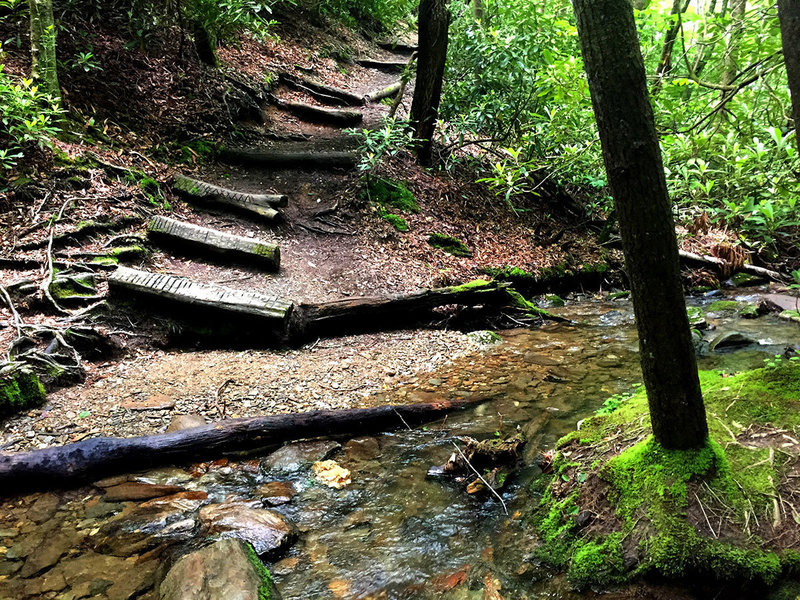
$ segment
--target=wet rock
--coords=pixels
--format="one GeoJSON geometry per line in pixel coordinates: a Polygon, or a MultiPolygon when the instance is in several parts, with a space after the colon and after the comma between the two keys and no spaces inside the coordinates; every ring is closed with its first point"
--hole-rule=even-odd
{"type": "Polygon", "coordinates": [[[74,540],[63,533],[59,532],[49,536],[39,544],[27,558],[24,565],[20,571],[20,576],[25,578],[30,577],[45,570],[55,565],[58,561],[73,545],[74,540]]]}
{"type": "Polygon", "coordinates": [[[578,526],[581,528],[585,527],[590,524],[594,517],[594,513],[588,510],[584,510],[579,513],[576,521],[578,526]]]}
{"type": "Polygon", "coordinates": [[[168,433],[192,428],[202,426],[206,424],[205,420],[202,416],[186,414],[187,415],[175,415],[172,419],[167,429],[168,433]]]}
{"type": "Polygon", "coordinates": [[[64,577],[59,573],[48,573],[40,577],[29,581],[25,587],[25,593],[30,596],[38,597],[49,592],[59,592],[67,587],[67,583],[64,577]]]}
{"type": "MultiPolygon", "coordinates": [[[[110,600],[129,600],[140,597],[141,593],[152,587],[155,582],[155,576],[158,566],[157,561],[148,561],[148,562],[136,564],[135,568],[128,569],[124,574],[118,574],[113,577],[113,583],[105,592],[106,597],[110,600]]],[[[95,584],[98,583],[95,579],[95,584]]]]}
{"type": "Polygon", "coordinates": [[[381,454],[380,446],[377,440],[372,437],[360,437],[351,439],[346,443],[344,448],[345,456],[348,461],[365,461],[372,460],[381,454]]]}
{"type": "Polygon", "coordinates": [[[17,572],[22,566],[22,562],[18,561],[4,560],[0,560],[0,577],[9,576],[17,572]]]}
{"type": "Polygon", "coordinates": [[[141,508],[146,509],[156,509],[188,513],[198,509],[208,498],[208,494],[204,491],[199,490],[197,491],[184,491],[150,500],[141,504],[141,508]]]}
{"type": "Polygon", "coordinates": [[[699,307],[691,306],[687,308],[687,316],[691,327],[695,329],[702,330],[708,328],[708,324],[705,318],[704,311],[699,307]]]}
{"type": "Polygon", "coordinates": [[[797,310],[800,303],[800,298],[786,294],[768,294],[763,297],[763,302],[768,309],[777,312],[781,312],[789,310],[797,310]]]}
{"type": "Polygon", "coordinates": [[[172,485],[160,485],[141,482],[125,482],[106,489],[104,501],[109,502],[147,500],[173,494],[180,492],[185,491],[185,488],[172,485]]]}
{"type": "Polygon", "coordinates": [[[350,471],[342,467],[335,460],[326,460],[312,464],[312,471],[317,481],[331,488],[340,489],[345,487],[351,483],[350,471]]]}
{"type": "Polygon", "coordinates": [[[127,475],[121,475],[105,478],[95,482],[94,485],[99,488],[107,488],[119,485],[126,482],[130,481],[130,476],[126,474],[127,475]]]}
{"type": "Polygon", "coordinates": [[[129,556],[147,551],[164,543],[170,544],[184,541],[193,538],[197,523],[193,512],[187,514],[186,507],[177,502],[164,505],[154,506],[137,506],[130,510],[122,513],[112,520],[105,523],[90,537],[96,551],[117,556],[129,556]]]}
{"type": "Polygon", "coordinates": [[[246,544],[238,540],[226,539],[210,545],[200,550],[184,556],[170,569],[159,589],[161,600],[258,600],[265,597],[271,600],[279,600],[280,597],[265,568],[261,568],[253,562],[246,544]],[[261,594],[262,590],[268,590],[267,594],[261,594]]]}
{"type": "Polygon", "coordinates": [[[478,330],[480,331],[469,332],[466,336],[470,341],[479,346],[493,346],[502,343],[503,339],[501,336],[494,332],[486,330],[478,330]]]}
{"type": "Polygon", "coordinates": [[[719,334],[710,342],[709,347],[711,351],[740,348],[751,345],[758,344],[758,340],[745,333],[732,331],[719,334]]]}
{"type": "Polygon", "coordinates": [[[119,512],[123,509],[124,505],[120,503],[112,503],[101,500],[86,509],[84,516],[87,519],[97,519],[110,516],[119,512]]]}
{"type": "Polygon", "coordinates": [[[273,481],[264,484],[258,488],[257,493],[260,496],[263,503],[270,506],[278,506],[290,502],[297,492],[293,485],[289,482],[273,481]]]}
{"type": "Polygon", "coordinates": [[[250,543],[259,555],[271,554],[287,547],[293,542],[296,536],[296,529],[284,516],[275,511],[267,509],[256,509],[241,505],[227,504],[215,504],[203,507],[199,513],[199,519],[207,534],[220,539],[236,538],[250,543]]]}
{"type": "Polygon", "coordinates": [[[330,457],[341,449],[341,445],[335,441],[326,440],[301,442],[285,445],[261,461],[261,469],[266,472],[292,472],[309,467],[314,463],[324,460],[330,457]]]}
{"type": "Polygon", "coordinates": [[[281,576],[287,575],[295,570],[299,563],[299,557],[289,557],[291,558],[286,558],[279,561],[272,566],[271,571],[273,574],[281,576]]]}
{"type": "Polygon", "coordinates": [[[40,496],[28,511],[27,518],[36,523],[41,523],[48,520],[55,514],[60,502],[59,498],[54,494],[48,493],[40,496]]]}

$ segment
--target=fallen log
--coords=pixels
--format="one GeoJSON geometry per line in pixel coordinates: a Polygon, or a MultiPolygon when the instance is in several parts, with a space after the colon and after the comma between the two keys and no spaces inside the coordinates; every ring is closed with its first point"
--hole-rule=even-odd
{"type": "Polygon", "coordinates": [[[275,206],[285,206],[288,201],[287,196],[272,194],[250,194],[227,189],[181,175],[177,175],[173,183],[173,188],[189,201],[197,201],[211,206],[215,205],[230,206],[242,211],[255,214],[269,221],[275,221],[281,214],[276,210],[275,206]]]}
{"type": "Polygon", "coordinates": [[[326,335],[335,335],[344,332],[360,331],[378,328],[385,329],[412,325],[416,322],[422,322],[429,318],[428,310],[447,305],[504,305],[510,301],[505,285],[487,281],[478,280],[464,285],[425,290],[413,293],[371,297],[351,298],[328,302],[296,305],[290,324],[292,338],[300,340],[326,335]]]}
{"type": "Polygon", "coordinates": [[[165,243],[201,253],[221,255],[238,261],[257,264],[265,267],[270,270],[277,271],[280,267],[280,250],[278,246],[262,240],[235,235],[162,216],[155,216],[148,225],[148,237],[152,240],[159,243],[165,243]]]}
{"type": "Polygon", "coordinates": [[[399,81],[384,88],[370,92],[364,96],[365,103],[375,103],[385,98],[394,97],[400,92],[403,86],[399,81]]]}
{"type": "Polygon", "coordinates": [[[165,465],[211,459],[227,453],[261,449],[300,439],[324,436],[372,433],[438,420],[450,412],[470,408],[484,402],[489,398],[471,398],[408,405],[286,414],[251,418],[225,420],[199,427],[168,433],[130,438],[98,437],[71,444],[26,452],[0,453],[0,495],[10,495],[31,490],[78,484],[117,474],[165,465]]]}
{"type": "Polygon", "coordinates": [[[281,82],[292,88],[306,93],[317,100],[324,103],[337,105],[350,106],[358,106],[363,104],[363,97],[348,91],[326,85],[311,79],[298,77],[288,73],[282,73],[279,77],[281,82]]]}
{"type": "Polygon", "coordinates": [[[351,169],[355,167],[357,160],[355,152],[275,149],[243,149],[223,148],[220,153],[221,157],[230,162],[267,167],[319,169],[351,169]]]}
{"type": "Polygon", "coordinates": [[[282,110],[286,111],[306,121],[329,125],[345,127],[355,125],[361,122],[363,118],[363,114],[359,111],[338,109],[323,108],[308,104],[275,99],[275,105],[282,110]]]}
{"type": "MultiPolygon", "coordinates": [[[[724,272],[726,266],[730,266],[728,262],[717,257],[701,255],[683,250],[679,250],[680,258],[686,263],[704,266],[712,266],[724,272]]],[[[775,271],[749,264],[745,264],[735,270],[763,277],[778,282],[786,281],[786,277],[775,271]]]]}
{"type": "Polygon", "coordinates": [[[406,67],[407,63],[404,61],[385,61],[365,58],[363,59],[356,59],[355,62],[363,67],[392,72],[400,72],[406,67]]]}

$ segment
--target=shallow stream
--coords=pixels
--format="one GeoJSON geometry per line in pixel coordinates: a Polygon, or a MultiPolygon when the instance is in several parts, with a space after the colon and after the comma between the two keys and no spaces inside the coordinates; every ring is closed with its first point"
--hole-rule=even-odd
{"type": "MultiPolygon", "coordinates": [[[[190,490],[204,491],[212,502],[241,502],[261,507],[259,485],[276,480],[292,482],[298,493],[290,503],[276,507],[301,531],[296,545],[269,565],[285,600],[344,598],[402,598],[491,599],[576,598],[562,578],[552,576],[529,560],[538,541],[520,520],[521,509],[535,500],[526,485],[541,473],[536,466],[527,467],[517,474],[502,493],[509,515],[494,496],[467,496],[463,484],[425,476],[430,466],[443,464],[455,450],[453,444],[461,434],[482,438],[522,431],[528,440],[524,455],[526,464],[599,408],[609,396],[632,391],[640,380],[632,308],[627,300],[576,303],[555,310],[574,320],[574,324],[550,324],[538,329],[504,331],[502,341],[431,374],[428,383],[402,392],[410,401],[435,397],[493,396],[492,400],[471,411],[451,415],[444,421],[411,431],[401,430],[349,445],[333,459],[351,472],[352,483],[339,490],[320,485],[307,468],[261,471],[252,462],[207,464],[200,470],[164,469],[139,476],[142,481],[178,484],[190,490]]],[[[94,584],[99,598],[158,598],[147,586],[158,580],[161,557],[185,544],[198,544],[192,513],[199,507],[187,502],[143,515],[138,502],[100,502],[95,487],[58,494],[51,510],[42,512],[42,499],[53,495],[35,495],[4,502],[0,519],[0,598],[85,598],[69,593],[79,587],[76,562],[89,554],[84,580],[117,582],[123,573],[153,573],[132,596],[113,593],[114,587],[94,584]],[[32,575],[24,565],[57,535],[64,549],[43,569],[32,575]],[[144,532],[158,541],[141,545],[144,532]]],[[[714,330],[704,334],[708,340],[728,330],[750,334],[759,343],[737,351],[712,352],[700,359],[700,368],[738,370],[763,366],[764,359],[799,343],[799,326],[770,315],[751,320],[721,316],[707,319],[714,330]]],[[[386,390],[387,400],[399,391],[386,390]]]]}

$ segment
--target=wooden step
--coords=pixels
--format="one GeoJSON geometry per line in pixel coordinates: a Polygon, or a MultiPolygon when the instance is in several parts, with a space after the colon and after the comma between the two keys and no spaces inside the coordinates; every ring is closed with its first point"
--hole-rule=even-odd
{"type": "Polygon", "coordinates": [[[392,60],[386,61],[364,58],[362,59],[356,59],[355,62],[363,67],[392,72],[400,72],[407,66],[407,62],[403,61],[394,61],[392,60]]]}
{"type": "Polygon", "coordinates": [[[363,114],[359,111],[340,109],[321,108],[313,105],[276,99],[275,103],[277,107],[294,115],[306,121],[330,125],[345,127],[355,125],[361,122],[363,118],[363,114]]]}
{"type": "Polygon", "coordinates": [[[231,190],[179,174],[174,179],[173,188],[189,201],[195,200],[212,206],[217,205],[233,207],[243,211],[255,214],[267,220],[272,221],[278,218],[280,214],[275,207],[286,206],[288,199],[286,195],[268,194],[252,194],[231,190]]]}
{"type": "Polygon", "coordinates": [[[196,282],[186,278],[138,270],[121,266],[109,277],[109,284],[112,290],[118,290],[130,292],[154,299],[161,299],[187,307],[210,309],[233,316],[255,317],[277,328],[281,331],[285,329],[294,304],[290,301],[276,296],[270,296],[254,292],[236,290],[213,284],[196,282]]]}
{"type": "Polygon", "coordinates": [[[278,246],[261,240],[235,235],[162,216],[155,216],[148,225],[148,237],[157,242],[164,242],[196,251],[220,255],[241,261],[260,264],[271,270],[279,271],[280,263],[280,250],[278,246]]]}
{"type": "Polygon", "coordinates": [[[377,44],[380,48],[398,53],[410,54],[414,52],[418,51],[418,45],[412,44],[406,42],[390,40],[385,40],[377,42],[377,44]]]}
{"type": "Polygon", "coordinates": [[[351,169],[355,167],[357,160],[356,152],[321,150],[294,150],[283,148],[278,149],[222,148],[220,152],[221,157],[230,162],[254,165],[263,167],[313,169],[334,169],[338,168],[351,169]]]}

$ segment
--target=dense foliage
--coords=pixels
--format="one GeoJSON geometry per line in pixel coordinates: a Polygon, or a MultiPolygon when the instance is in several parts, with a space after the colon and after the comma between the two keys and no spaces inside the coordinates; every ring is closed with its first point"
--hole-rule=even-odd
{"type": "MultiPolygon", "coordinates": [[[[636,15],[671,195],[676,199],[680,216],[687,221],[705,211],[722,223],[736,226],[749,241],[771,251],[798,224],[799,162],[788,114],[790,107],[777,15],[773,3],[752,2],[740,21],[721,5],[692,0],[683,14],[670,14],[670,4],[656,2],[636,15]],[[662,64],[669,28],[676,32],[665,69],[662,64]]],[[[606,182],[570,2],[558,0],[532,4],[524,0],[489,3],[483,21],[477,21],[469,6],[455,8],[442,117],[453,125],[445,134],[445,143],[453,147],[476,138],[498,157],[488,182],[510,198],[516,193],[533,192],[545,174],[604,193],[606,182]]]]}

